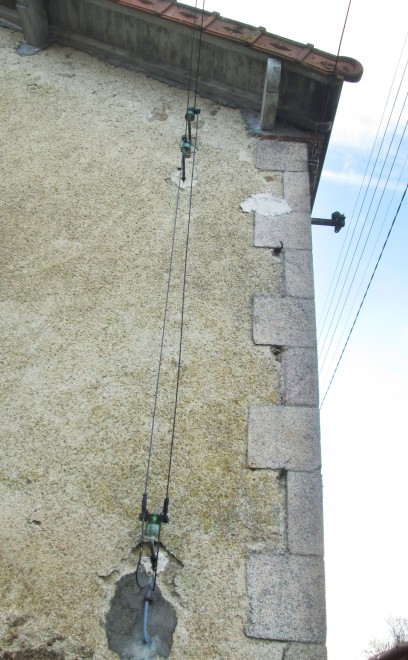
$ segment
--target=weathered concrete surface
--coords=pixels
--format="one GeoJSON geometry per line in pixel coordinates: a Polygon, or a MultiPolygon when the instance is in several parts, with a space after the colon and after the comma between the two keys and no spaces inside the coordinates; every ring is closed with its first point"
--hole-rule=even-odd
{"type": "MultiPolygon", "coordinates": [[[[59,634],[62,652],[83,647],[97,659],[116,657],[108,649],[104,623],[117,579],[136,568],[140,509],[157,364],[171,234],[177,188],[170,179],[179,165],[179,143],[184,127],[185,93],[138,75],[106,65],[68,48],[52,47],[31,58],[19,58],[13,49],[22,37],[2,29],[0,35],[1,111],[2,158],[0,184],[3,223],[1,305],[3,358],[2,413],[3,427],[0,492],[2,505],[0,586],[3,629],[0,652],[18,648],[35,649],[59,634]],[[40,641],[32,634],[14,636],[13,612],[38,623],[40,641]]],[[[283,542],[285,491],[273,472],[250,472],[246,467],[248,409],[252,403],[277,404],[279,399],[278,368],[269,348],[252,345],[252,295],[278,295],[280,267],[268,252],[253,249],[252,217],[239,211],[240,202],[256,191],[283,197],[281,172],[266,177],[254,168],[255,141],[248,136],[239,112],[201,100],[199,147],[194,190],[183,364],[170,505],[171,523],[164,529],[163,544],[183,565],[175,579],[160,584],[166,598],[176,607],[178,620],[173,640],[171,658],[271,658],[267,644],[243,635],[246,612],[246,548],[279,552],[283,542]]],[[[174,380],[180,293],[182,247],[178,239],[163,376],[163,396],[159,399],[157,449],[152,466],[151,509],[162,507],[174,380]]],[[[182,190],[179,239],[184,231],[188,198],[182,190]]]]}

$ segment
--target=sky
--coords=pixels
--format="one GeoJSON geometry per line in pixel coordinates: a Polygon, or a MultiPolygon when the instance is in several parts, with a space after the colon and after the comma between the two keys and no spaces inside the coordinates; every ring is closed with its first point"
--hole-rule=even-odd
{"type": "MultiPolygon", "coordinates": [[[[406,418],[408,367],[408,297],[406,291],[408,279],[408,197],[407,193],[336,375],[321,411],[329,660],[364,660],[370,639],[387,637],[386,619],[392,616],[408,617],[408,477],[408,436],[406,418]]],[[[361,82],[344,86],[312,215],[329,218],[336,209],[346,215],[346,227],[338,234],[325,227],[313,227],[313,243],[316,298],[321,373],[320,386],[322,399],[386,237],[408,179],[408,135],[403,133],[408,117],[404,102],[408,89],[407,75],[401,80],[408,57],[408,43],[403,47],[408,28],[408,3],[404,0],[390,0],[386,3],[352,0],[340,54],[358,59],[365,67],[361,82]],[[340,317],[333,315],[336,305],[339,313],[345,307],[340,317]],[[334,283],[337,291],[330,304],[334,283]],[[352,287],[350,282],[360,260],[352,287]],[[343,288],[343,297],[337,298],[343,288]]],[[[269,32],[337,54],[349,1],[290,0],[280,3],[269,0],[207,0],[204,8],[252,25],[265,27],[269,32]]]]}

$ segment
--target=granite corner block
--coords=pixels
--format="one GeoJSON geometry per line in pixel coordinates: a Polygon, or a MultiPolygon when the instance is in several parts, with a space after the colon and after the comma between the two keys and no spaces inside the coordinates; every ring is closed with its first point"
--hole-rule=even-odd
{"type": "Polygon", "coordinates": [[[291,643],[285,651],[284,660],[327,660],[327,653],[326,646],[324,645],[307,644],[291,643]]]}
{"type": "Polygon", "coordinates": [[[291,297],[310,298],[314,298],[314,289],[313,268],[312,253],[305,250],[295,250],[285,249],[283,253],[284,261],[284,269],[285,291],[286,295],[291,297]]]}
{"type": "Polygon", "coordinates": [[[274,140],[258,140],[256,151],[256,166],[258,169],[279,171],[308,172],[308,149],[305,143],[294,142],[274,140]]]}
{"type": "Polygon", "coordinates": [[[248,467],[255,468],[302,470],[315,470],[321,467],[320,444],[319,419],[317,408],[281,406],[265,404],[263,405],[252,405],[249,410],[248,423],[248,467]]]}
{"type": "Polygon", "coordinates": [[[297,172],[285,171],[283,176],[284,182],[284,198],[293,211],[297,211],[310,212],[310,185],[308,172],[297,172]]]}
{"type": "Polygon", "coordinates": [[[251,553],[247,560],[247,585],[249,601],[249,610],[246,629],[248,635],[256,638],[316,644],[324,644],[326,635],[324,575],[323,557],[282,554],[270,554],[266,555],[251,553]]]}
{"type": "Polygon", "coordinates": [[[312,250],[312,244],[311,224],[310,213],[293,212],[270,218],[265,217],[258,213],[255,214],[254,231],[254,247],[274,248],[281,247],[282,242],[285,249],[312,250]]]}
{"type": "Polygon", "coordinates": [[[282,352],[281,356],[282,378],[282,401],[285,405],[304,406],[319,406],[319,401],[317,351],[314,347],[290,347],[282,352]]]}
{"type": "Polygon", "coordinates": [[[314,347],[316,343],[316,335],[314,305],[313,300],[301,298],[281,298],[269,296],[254,297],[253,328],[253,337],[254,343],[264,345],[314,347]]]}
{"type": "Polygon", "coordinates": [[[287,478],[287,514],[288,548],[290,553],[308,555],[323,555],[324,550],[323,531],[322,479],[319,472],[298,472],[288,471],[287,478]]]}

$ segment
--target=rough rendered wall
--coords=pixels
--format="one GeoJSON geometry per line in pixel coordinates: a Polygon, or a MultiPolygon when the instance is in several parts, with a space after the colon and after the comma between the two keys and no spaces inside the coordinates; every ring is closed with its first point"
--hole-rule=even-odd
{"type": "MultiPolygon", "coordinates": [[[[53,46],[33,57],[21,58],[13,51],[21,36],[1,28],[0,35],[1,134],[3,159],[0,186],[3,224],[1,314],[4,371],[2,405],[3,434],[1,463],[0,648],[4,658],[20,657],[23,650],[37,658],[116,658],[107,645],[105,622],[118,579],[135,571],[140,527],[138,516],[143,489],[172,231],[177,191],[176,178],[187,93],[130,72],[112,67],[70,49],[53,46]]],[[[270,346],[277,342],[253,340],[253,309],[258,299],[269,301],[285,295],[283,259],[271,249],[254,248],[253,215],[241,212],[239,204],[253,193],[269,192],[283,198],[284,172],[255,168],[257,141],[248,134],[239,112],[200,99],[199,147],[193,201],[182,374],[170,506],[171,521],[163,530],[162,540],[170,563],[158,582],[165,598],[174,605],[178,616],[170,658],[282,658],[288,645],[270,642],[271,634],[255,629],[248,608],[247,584],[253,603],[253,571],[267,572],[258,585],[269,581],[267,564],[275,557],[287,557],[287,478],[275,465],[248,465],[248,411],[255,405],[269,410],[282,402],[282,363],[270,346]]],[[[163,499],[177,353],[182,247],[187,215],[188,192],[182,190],[167,341],[163,369],[163,394],[159,402],[150,509],[160,511],[163,499]]],[[[291,659],[324,657],[299,651],[292,645],[291,659]]]]}

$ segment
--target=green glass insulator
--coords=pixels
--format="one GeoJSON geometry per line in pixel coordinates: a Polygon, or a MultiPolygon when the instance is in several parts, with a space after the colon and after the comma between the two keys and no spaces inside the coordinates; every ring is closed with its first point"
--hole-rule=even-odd
{"type": "Polygon", "coordinates": [[[161,522],[160,515],[156,514],[152,514],[149,516],[149,520],[146,526],[146,536],[151,537],[159,537],[161,522]]]}
{"type": "Polygon", "coordinates": [[[193,122],[195,119],[195,113],[194,108],[189,107],[187,110],[185,117],[186,121],[189,122],[193,122]]]}
{"type": "Polygon", "coordinates": [[[181,147],[181,151],[183,155],[187,158],[189,158],[191,155],[191,143],[187,140],[186,140],[182,142],[181,147]]]}

